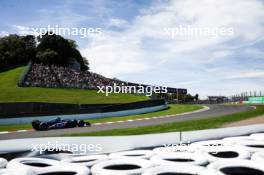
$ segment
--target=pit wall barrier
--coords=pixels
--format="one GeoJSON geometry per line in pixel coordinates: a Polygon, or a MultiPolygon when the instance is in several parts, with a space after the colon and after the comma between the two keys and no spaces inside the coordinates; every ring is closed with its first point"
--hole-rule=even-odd
{"type": "MultiPolygon", "coordinates": [[[[188,143],[205,140],[220,139],[226,137],[248,135],[250,134],[264,132],[264,124],[259,124],[257,125],[253,125],[238,127],[223,128],[217,129],[201,130],[182,132],[176,132],[156,134],[139,135],[129,136],[116,136],[94,137],[50,137],[40,138],[24,139],[4,140],[0,141],[0,152],[28,151],[32,149],[32,144],[36,145],[41,144],[47,144],[49,143],[54,145],[59,144],[77,145],[90,144],[94,145],[98,144],[102,145],[102,150],[98,152],[91,152],[87,154],[94,154],[115,152],[146,147],[151,147],[164,146],[164,144],[173,144],[188,143]]],[[[77,154],[81,152],[76,152],[72,152],[77,154]]]]}

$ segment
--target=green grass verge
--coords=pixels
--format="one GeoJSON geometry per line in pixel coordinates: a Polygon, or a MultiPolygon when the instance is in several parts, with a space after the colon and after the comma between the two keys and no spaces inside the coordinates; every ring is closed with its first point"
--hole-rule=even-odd
{"type": "Polygon", "coordinates": [[[148,98],[144,96],[128,94],[110,94],[107,97],[103,94],[98,94],[96,90],[67,89],[45,88],[22,88],[17,86],[17,83],[22,72],[24,71],[25,67],[20,67],[4,72],[0,73],[0,102],[42,102],[61,103],[82,104],[80,103],[91,104],[95,104],[118,103],[125,103],[138,101],[147,100],[148,98]]]}
{"type": "Polygon", "coordinates": [[[32,128],[31,124],[25,124],[21,125],[0,125],[0,132],[3,131],[10,131],[23,130],[27,130],[32,129],[32,128]]]}
{"type": "Polygon", "coordinates": [[[123,129],[119,129],[109,130],[97,132],[82,133],[76,134],[69,134],[66,136],[112,136],[133,135],[147,134],[156,133],[172,132],[183,131],[198,130],[207,129],[218,128],[224,125],[225,124],[242,120],[259,116],[264,114],[264,106],[257,106],[257,109],[244,112],[237,113],[214,118],[187,121],[181,122],[177,122],[159,125],[148,126],[144,127],[133,128],[123,129]]]}
{"type": "Polygon", "coordinates": [[[92,123],[112,122],[119,121],[123,121],[133,119],[144,118],[148,118],[162,116],[167,115],[178,114],[182,113],[189,112],[201,109],[203,108],[202,106],[194,105],[187,105],[175,104],[171,104],[168,109],[162,110],[160,111],[143,114],[136,115],[132,115],[120,117],[115,117],[99,119],[86,120],[92,123]]]}
{"type": "MultiPolygon", "coordinates": [[[[121,117],[115,117],[100,119],[86,120],[92,123],[104,122],[117,121],[121,121],[132,119],[151,117],[167,115],[176,114],[198,110],[202,108],[202,106],[192,105],[178,105],[173,104],[175,105],[170,105],[170,108],[160,111],[149,113],[137,115],[133,115],[121,117]]],[[[0,125],[0,131],[8,131],[19,130],[28,129],[32,129],[31,125],[29,124],[23,124],[21,125],[0,125]]]]}

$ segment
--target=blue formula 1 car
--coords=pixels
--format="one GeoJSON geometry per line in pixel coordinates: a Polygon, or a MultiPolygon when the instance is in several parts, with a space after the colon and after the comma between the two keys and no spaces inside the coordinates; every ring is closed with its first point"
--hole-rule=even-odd
{"type": "Polygon", "coordinates": [[[39,120],[33,120],[32,122],[32,126],[35,130],[42,131],[48,130],[51,129],[61,129],[68,128],[81,127],[90,126],[90,123],[82,120],[76,120],[62,119],[58,117],[59,118],[57,118],[47,121],[44,122],[39,120]]]}

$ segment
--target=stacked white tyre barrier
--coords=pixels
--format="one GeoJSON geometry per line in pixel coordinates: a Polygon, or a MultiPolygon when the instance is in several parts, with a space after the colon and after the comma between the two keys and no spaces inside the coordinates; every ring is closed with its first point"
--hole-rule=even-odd
{"type": "Polygon", "coordinates": [[[6,159],[2,158],[0,158],[0,169],[3,168],[5,168],[7,164],[8,161],[6,159]]]}
{"type": "Polygon", "coordinates": [[[199,175],[264,175],[264,133],[258,133],[248,136],[230,137],[219,140],[213,140],[201,141],[184,145],[179,144],[165,145],[162,147],[153,148],[146,150],[133,150],[116,152],[107,154],[93,155],[56,154],[52,154],[42,155],[38,157],[34,157],[16,158],[9,161],[0,157],[0,175],[68,175],[72,174],[79,175],[161,175],[166,174],[199,175]]]}
{"type": "Polygon", "coordinates": [[[208,148],[221,147],[227,146],[231,146],[235,145],[231,142],[226,141],[222,140],[210,140],[206,141],[201,141],[193,143],[191,145],[195,150],[196,151],[203,150],[207,150],[208,148]]]}
{"type": "Polygon", "coordinates": [[[90,167],[100,162],[108,159],[108,156],[106,155],[85,155],[81,156],[77,156],[66,159],[62,159],[61,162],[64,163],[70,163],[79,165],[83,166],[90,167]]]}
{"type": "Polygon", "coordinates": [[[181,152],[177,153],[168,153],[158,154],[154,156],[150,159],[154,164],[159,165],[173,165],[178,166],[186,164],[193,165],[202,165],[200,166],[206,165],[208,164],[208,160],[198,153],[190,153],[181,152]]]}
{"type": "Polygon", "coordinates": [[[237,146],[240,148],[245,150],[248,151],[253,154],[254,153],[262,151],[264,151],[264,141],[259,141],[259,140],[257,141],[243,141],[237,142],[237,146]]]}
{"type": "Polygon", "coordinates": [[[236,137],[230,137],[224,138],[221,140],[228,142],[232,144],[235,144],[242,141],[255,141],[255,139],[249,136],[238,136],[236,137]]]}
{"type": "Polygon", "coordinates": [[[153,151],[149,150],[133,150],[131,151],[126,151],[111,153],[109,156],[110,159],[117,158],[123,158],[128,157],[139,158],[148,159],[153,155],[153,151]]]}
{"type": "Polygon", "coordinates": [[[264,141],[264,133],[258,133],[254,134],[251,134],[250,137],[251,137],[255,140],[260,140],[264,141]]]}
{"type": "Polygon", "coordinates": [[[251,160],[258,162],[263,162],[264,164],[264,152],[256,152],[258,153],[254,153],[251,158],[251,160]]]}
{"type": "Polygon", "coordinates": [[[43,158],[39,158],[29,157],[27,158],[17,158],[12,160],[7,164],[7,168],[12,169],[21,169],[26,168],[31,169],[35,171],[42,170],[40,169],[45,169],[47,167],[59,165],[59,161],[50,159],[43,158]]]}
{"type": "Polygon", "coordinates": [[[19,169],[0,169],[0,175],[36,175],[34,171],[30,169],[25,168],[21,168],[19,169]]]}
{"type": "Polygon", "coordinates": [[[189,144],[184,144],[186,145],[180,144],[175,144],[173,145],[167,145],[163,147],[158,147],[153,149],[154,154],[166,153],[179,152],[188,152],[192,153],[195,152],[195,147],[194,147],[189,144]]]}
{"type": "Polygon", "coordinates": [[[74,164],[70,164],[64,163],[66,164],[62,164],[54,166],[47,167],[39,170],[35,171],[35,175],[51,174],[62,175],[68,174],[81,175],[89,175],[90,171],[87,167],[74,164]]]}
{"type": "Polygon", "coordinates": [[[248,160],[242,160],[236,159],[238,160],[232,160],[218,161],[211,164],[206,168],[211,169],[213,169],[222,173],[225,175],[241,175],[260,175],[264,174],[264,169],[263,162],[261,163],[248,160]]]}
{"type": "Polygon", "coordinates": [[[250,152],[245,150],[238,147],[225,146],[221,146],[219,147],[215,147],[202,150],[201,150],[200,154],[201,152],[202,157],[210,162],[214,162],[220,160],[225,160],[242,159],[250,159],[250,152]]]}
{"type": "Polygon", "coordinates": [[[151,161],[143,159],[137,158],[117,158],[115,159],[107,160],[99,163],[95,165],[91,168],[92,175],[136,175],[140,175],[148,168],[149,168],[153,166],[153,164],[151,161]]]}
{"type": "Polygon", "coordinates": [[[158,166],[147,169],[142,175],[152,175],[169,174],[181,174],[196,175],[200,175],[205,169],[204,167],[191,165],[183,166],[168,166],[168,165],[162,166],[158,166]]]}

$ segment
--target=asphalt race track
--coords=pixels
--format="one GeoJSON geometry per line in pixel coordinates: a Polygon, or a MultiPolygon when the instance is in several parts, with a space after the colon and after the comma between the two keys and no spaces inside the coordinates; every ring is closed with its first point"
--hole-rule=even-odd
{"type": "Polygon", "coordinates": [[[78,128],[64,129],[44,131],[35,131],[17,132],[2,134],[0,134],[0,140],[12,139],[23,138],[32,138],[52,136],[60,136],[65,134],[87,132],[101,131],[106,130],[126,128],[131,128],[144,126],[157,125],[166,123],[186,121],[188,120],[217,117],[220,116],[234,113],[241,112],[249,110],[252,110],[253,108],[249,106],[240,106],[220,105],[207,105],[210,109],[205,111],[187,114],[185,114],[169,117],[163,117],[151,118],[142,120],[138,120],[112,123],[110,122],[96,125],[92,125],[91,127],[78,128]]]}

